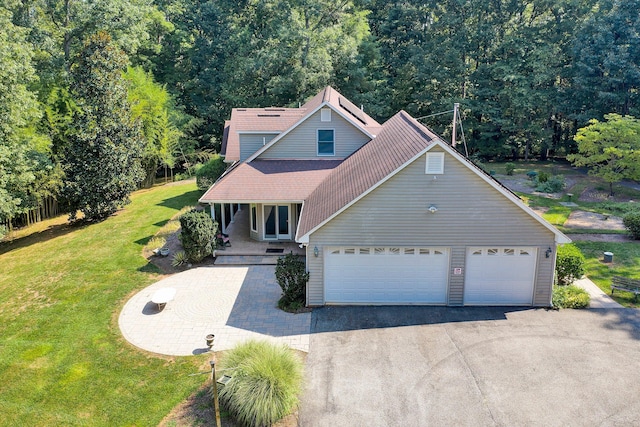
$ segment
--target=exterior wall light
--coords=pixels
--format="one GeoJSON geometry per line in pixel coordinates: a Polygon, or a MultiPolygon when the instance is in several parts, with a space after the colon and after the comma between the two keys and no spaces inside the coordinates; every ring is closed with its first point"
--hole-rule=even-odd
{"type": "Polygon", "coordinates": [[[552,253],[552,249],[549,247],[545,252],[545,257],[548,258],[549,258],[552,253]]]}
{"type": "Polygon", "coordinates": [[[317,246],[315,246],[313,250],[314,257],[318,257],[319,255],[319,250],[317,246]]]}
{"type": "Polygon", "coordinates": [[[433,214],[437,212],[438,210],[436,206],[432,205],[428,208],[428,211],[433,214]]]}

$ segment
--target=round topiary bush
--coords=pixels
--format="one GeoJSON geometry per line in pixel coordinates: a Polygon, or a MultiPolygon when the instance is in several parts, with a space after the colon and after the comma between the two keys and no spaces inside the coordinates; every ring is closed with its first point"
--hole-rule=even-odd
{"type": "Polygon", "coordinates": [[[623,218],[623,223],[625,227],[630,233],[634,239],[640,239],[640,211],[635,211],[637,212],[633,212],[626,214],[623,218]]]}
{"type": "Polygon", "coordinates": [[[251,340],[237,346],[226,354],[220,363],[225,374],[233,378],[219,391],[219,397],[222,405],[231,413],[233,417],[243,425],[250,426],[270,426],[293,411],[298,402],[298,396],[301,390],[303,367],[302,362],[295,352],[283,345],[278,345],[262,341],[251,340]]]}
{"type": "Polygon", "coordinates": [[[203,211],[192,210],[179,217],[181,228],[180,240],[186,254],[187,258],[193,262],[199,262],[207,256],[212,254],[216,246],[216,236],[218,229],[217,225],[207,213],[203,211]]]}
{"type": "Polygon", "coordinates": [[[584,266],[585,260],[584,256],[576,246],[572,244],[566,244],[559,247],[557,251],[556,268],[556,272],[558,284],[563,285],[569,285],[584,275],[584,266]]]}

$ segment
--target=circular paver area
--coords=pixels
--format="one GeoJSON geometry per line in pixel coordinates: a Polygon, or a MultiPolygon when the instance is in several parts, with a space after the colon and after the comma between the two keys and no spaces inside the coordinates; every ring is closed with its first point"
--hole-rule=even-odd
{"type": "Polygon", "coordinates": [[[206,334],[215,334],[214,351],[226,350],[247,339],[260,339],[286,344],[298,350],[308,351],[311,313],[289,314],[275,308],[281,292],[275,280],[273,266],[252,266],[248,267],[200,267],[176,274],[153,284],[133,296],[125,305],[119,317],[119,325],[124,337],[132,344],[142,349],[161,354],[177,356],[199,354],[208,350],[205,341],[206,334]],[[176,288],[176,296],[161,310],[151,300],[153,293],[164,288],[176,288]]]}

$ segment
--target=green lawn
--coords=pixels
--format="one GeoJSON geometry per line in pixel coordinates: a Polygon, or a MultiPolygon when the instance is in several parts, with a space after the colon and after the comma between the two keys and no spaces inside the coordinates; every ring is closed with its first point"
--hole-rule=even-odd
{"type": "Polygon", "coordinates": [[[142,245],[181,207],[195,204],[200,193],[192,181],[140,191],[132,195],[132,203],[116,215],[101,223],[77,227],[66,226],[60,219],[47,222],[53,227],[0,245],[0,377],[0,417],[3,425],[139,425],[155,425],[175,406],[201,385],[205,377],[188,375],[198,370],[205,357],[164,358],[148,354],[131,346],[121,337],[117,322],[121,307],[132,294],[158,279],[158,270],[141,256],[142,245]]]}
{"type": "MultiPolygon", "coordinates": [[[[586,275],[607,294],[610,294],[610,288],[611,280],[614,275],[619,275],[637,279],[640,279],[640,244],[634,242],[629,243],[594,242],[584,241],[573,242],[582,252],[585,256],[586,260],[586,275]],[[614,254],[614,262],[610,264],[603,262],[603,254],[606,250],[614,254]]],[[[616,292],[613,297],[616,301],[625,306],[630,307],[639,307],[640,305],[633,302],[633,294],[620,292],[616,292]]]]}

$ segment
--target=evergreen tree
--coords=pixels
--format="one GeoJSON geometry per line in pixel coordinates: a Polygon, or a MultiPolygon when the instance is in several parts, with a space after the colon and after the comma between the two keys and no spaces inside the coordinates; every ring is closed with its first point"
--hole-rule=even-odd
{"type": "Polygon", "coordinates": [[[70,204],[71,210],[70,219],[75,219],[77,210],[83,212],[87,220],[103,220],[129,201],[128,197],[145,176],[140,163],[143,147],[140,124],[132,120],[131,110],[127,97],[127,86],[122,74],[128,62],[127,56],[111,42],[111,38],[107,33],[99,32],[88,39],[71,71],[72,77],[72,91],[76,98],[81,111],[75,118],[66,151],[65,168],[66,177],[64,193],[70,204]]]}

